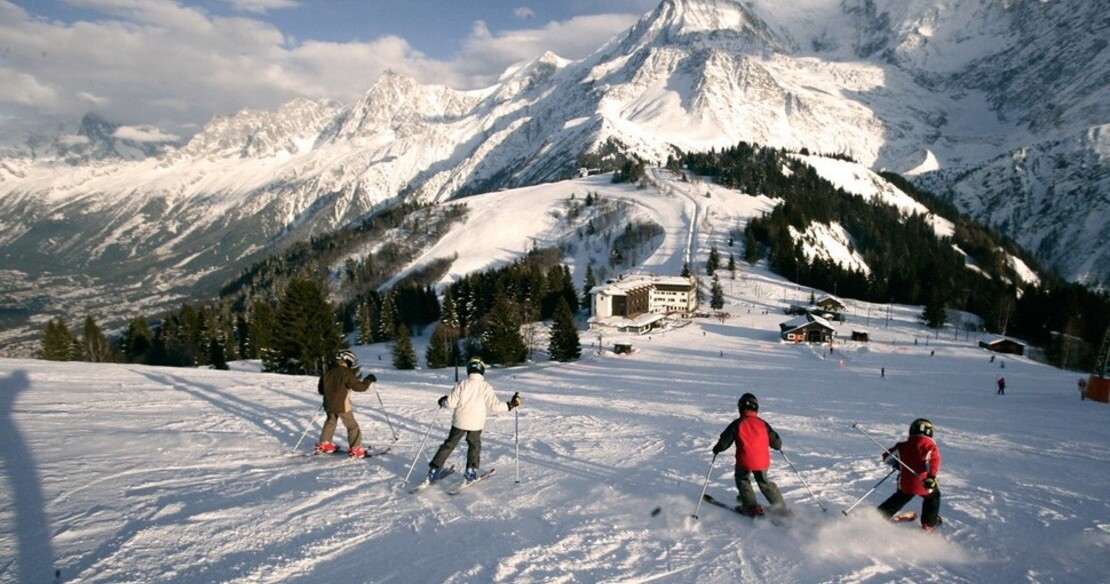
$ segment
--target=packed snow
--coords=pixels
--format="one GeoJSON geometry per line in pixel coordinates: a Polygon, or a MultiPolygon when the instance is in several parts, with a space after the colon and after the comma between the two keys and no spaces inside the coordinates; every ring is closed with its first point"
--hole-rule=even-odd
{"type": "MultiPolygon", "coordinates": [[[[435,406],[454,381],[454,370],[393,371],[388,345],[355,346],[363,367],[380,381],[353,401],[368,444],[391,452],[369,460],[295,455],[309,450],[320,429],[315,378],[258,373],[254,363],[237,363],[234,372],[0,359],[0,462],[0,582],[891,582],[1105,582],[1110,534],[1110,508],[1104,495],[1110,456],[1104,435],[1106,405],[1078,399],[1076,376],[1018,356],[992,358],[971,339],[922,329],[917,320],[922,307],[870,305],[848,300],[849,322],[836,324],[843,339],[853,330],[868,329],[870,343],[837,342],[833,347],[781,344],[776,333],[785,303],[806,301],[811,293],[754,268],[725,283],[729,317],[700,318],[640,337],[582,332],[584,358],[569,364],[553,363],[539,350],[529,365],[488,371],[487,378],[504,400],[519,390],[525,404],[514,413],[492,415],[484,433],[483,468],[499,470],[492,479],[451,497],[438,485],[415,496],[408,493],[447,431],[449,417],[435,406]],[[762,415],[781,435],[794,472],[776,452],[770,472],[795,514],[790,526],[752,520],[697,502],[706,477],[708,493],[729,501],[735,494],[729,452],[714,461],[709,448],[736,413],[736,399],[746,391],[760,397],[762,415]],[[941,452],[942,528],[927,535],[914,524],[886,524],[871,509],[894,490],[893,479],[870,491],[886,474],[879,448],[851,425],[890,445],[905,437],[909,422],[920,416],[932,420],[941,452]],[[637,352],[619,357],[610,351],[614,342],[630,342],[637,352]],[[996,395],[995,380],[1006,376],[1007,394],[996,395]],[[841,512],[866,495],[849,516],[841,512]]],[[[463,465],[464,444],[450,458],[463,465]]]]}
{"type": "MultiPolygon", "coordinates": [[[[0,359],[0,582],[641,582],[1105,582],[1110,516],[1104,492],[1110,454],[1103,435],[1106,405],[1078,400],[1077,376],[1019,357],[992,358],[958,325],[935,334],[918,323],[922,307],[875,305],[847,299],[847,321],[835,323],[840,340],[867,330],[871,342],[812,346],[781,343],[777,332],[785,307],[823,295],[746,264],[735,275],[720,270],[727,304],[721,314],[677,322],[645,336],[582,331],[583,359],[566,365],[547,360],[541,340],[530,364],[487,372],[502,400],[519,391],[525,404],[514,413],[491,416],[484,435],[483,468],[499,470],[492,479],[452,497],[440,486],[409,495],[447,431],[449,417],[435,406],[454,381],[454,370],[393,371],[389,345],[355,346],[364,368],[380,381],[353,401],[368,444],[391,451],[371,460],[303,456],[320,432],[315,378],[263,374],[256,363],[237,363],[231,372],[0,359]],[[698,502],[702,487],[725,501],[735,496],[729,453],[714,460],[709,449],[736,413],[736,399],[746,391],[760,396],[763,415],[784,438],[784,455],[774,454],[771,473],[795,514],[790,526],[751,520],[698,502]],[[942,454],[943,527],[928,535],[912,524],[887,524],[870,510],[895,489],[879,459],[881,450],[853,426],[892,446],[918,416],[933,420],[942,454]],[[615,342],[632,343],[634,354],[617,356],[611,351],[615,342]],[[1007,377],[1007,395],[995,395],[996,378],[1007,377]]],[[[642,273],[675,274],[686,261],[700,267],[712,246],[727,255],[729,233],[775,202],[657,170],[645,190],[598,177],[470,198],[466,222],[416,264],[457,252],[456,273],[501,264],[530,247],[562,240],[556,211],[573,194],[579,201],[589,192],[628,203],[629,217],[660,223],[666,235],[636,269],[642,273]]],[[[587,259],[584,244],[573,261],[579,282],[587,259]]],[[[429,328],[414,339],[422,356],[429,328]]],[[[463,465],[465,444],[450,459],[463,465]]]]}
{"type": "MultiPolygon", "coordinates": [[[[551,363],[540,349],[528,366],[491,370],[488,378],[505,399],[518,390],[526,402],[517,414],[493,416],[485,433],[484,467],[501,471],[488,482],[450,498],[438,487],[416,496],[407,493],[448,428],[434,401],[454,382],[453,370],[393,371],[388,345],[355,347],[365,367],[380,377],[374,392],[355,396],[356,409],[369,443],[392,451],[371,461],[302,457],[319,431],[315,379],[258,373],[256,364],[242,363],[232,372],[0,359],[0,461],[0,582],[315,582],[333,578],[370,582],[562,581],[793,582],[968,581],[1096,581],[1104,571],[1110,517],[1100,491],[1110,458],[1097,434],[1104,406],[1076,400],[1075,376],[1018,357],[993,361],[970,339],[931,335],[916,322],[922,308],[849,303],[849,321],[837,324],[840,338],[865,328],[873,340],[825,347],[781,344],[776,333],[786,304],[805,303],[813,292],[749,266],[734,277],[722,270],[727,312],[640,337],[583,331],[584,358],[572,364],[551,363]],[[734,493],[727,456],[713,462],[708,449],[735,414],[735,400],[746,390],[758,394],[798,473],[776,455],[772,473],[796,515],[791,527],[747,520],[720,509],[697,506],[707,471],[709,492],[727,501],[734,493]],[[854,423],[891,445],[918,415],[934,420],[943,455],[944,528],[928,537],[910,525],[887,525],[868,511],[894,488],[883,484],[847,517],[841,514],[885,476],[877,447],[850,426],[854,423]],[[615,341],[632,343],[636,353],[618,357],[610,351],[615,341]],[[1008,396],[994,396],[995,377],[1008,378],[1008,396]]],[[[558,219],[565,202],[590,192],[628,205],[628,218],[659,223],[666,235],[637,267],[642,273],[676,274],[685,262],[700,266],[712,246],[726,253],[729,234],[776,202],[656,170],[646,190],[596,177],[468,198],[468,218],[413,265],[458,254],[448,278],[510,261],[533,245],[565,243],[569,228],[558,219]]],[[[590,246],[581,245],[573,262],[580,282],[590,246]]],[[[814,249],[845,262],[851,259],[827,243],[814,249]]],[[[416,340],[419,355],[428,339],[425,331],[416,340]]]]}

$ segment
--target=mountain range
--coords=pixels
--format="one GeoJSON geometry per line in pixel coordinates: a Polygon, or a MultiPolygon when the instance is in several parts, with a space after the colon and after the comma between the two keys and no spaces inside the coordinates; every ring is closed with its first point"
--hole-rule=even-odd
{"type": "Polygon", "coordinates": [[[506,71],[494,87],[464,92],[387,72],[354,104],[298,99],[274,111],[247,110],[213,120],[184,144],[159,143],[157,128],[130,128],[88,116],[75,131],[31,143],[0,158],[0,314],[6,328],[49,314],[80,314],[91,307],[146,313],[210,292],[241,267],[297,240],[336,229],[399,201],[438,203],[473,194],[567,179],[589,166],[599,171],[632,157],[662,166],[672,154],[731,146],[741,141],[850,158],[862,168],[900,172],[980,220],[998,227],[1070,279],[1104,287],[1110,280],[1110,250],[1101,237],[1110,213],[1109,141],[1105,130],[1110,122],[1110,56],[1104,34],[1110,18],[1097,2],[952,0],[794,0],[667,0],[586,59],[571,62],[551,53],[506,71]]]}

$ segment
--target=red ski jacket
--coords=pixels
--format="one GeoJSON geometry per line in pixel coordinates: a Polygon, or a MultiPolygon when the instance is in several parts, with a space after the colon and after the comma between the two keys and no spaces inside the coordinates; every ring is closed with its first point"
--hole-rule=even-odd
{"type": "Polygon", "coordinates": [[[771,426],[758,416],[757,412],[747,411],[731,423],[720,436],[718,441],[713,449],[714,453],[722,452],[735,442],[736,448],[736,466],[751,471],[766,471],[770,465],[770,452],[768,448],[781,449],[781,439],[771,426]]]}
{"type": "Polygon", "coordinates": [[[909,494],[925,496],[930,492],[923,487],[922,482],[927,476],[936,477],[939,471],[941,459],[940,453],[933,439],[924,435],[912,435],[905,441],[898,443],[884,453],[883,458],[884,462],[892,453],[896,455],[901,461],[914,470],[912,473],[900,464],[901,473],[899,477],[899,490],[909,494]]]}

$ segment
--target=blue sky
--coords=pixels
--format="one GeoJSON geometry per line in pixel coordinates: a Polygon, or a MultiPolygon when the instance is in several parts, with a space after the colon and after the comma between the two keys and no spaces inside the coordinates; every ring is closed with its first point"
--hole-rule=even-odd
{"type": "Polygon", "coordinates": [[[86,113],[95,112],[116,123],[147,127],[153,135],[188,136],[214,116],[231,114],[247,107],[272,109],[296,97],[354,101],[387,69],[427,82],[465,89],[489,86],[507,67],[551,51],[570,60],[585,57],[657,5],[659,0],[261,0],[0,0],[0,142],[10,142],[32,131],[78,121],[86,113]]]}

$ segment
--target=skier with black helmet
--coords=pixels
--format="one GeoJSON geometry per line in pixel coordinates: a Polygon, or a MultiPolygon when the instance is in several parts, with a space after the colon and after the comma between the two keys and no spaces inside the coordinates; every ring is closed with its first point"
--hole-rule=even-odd
{"type": "Polygon", "coordinates": [[[319,441],[316,446],[316,453],[335,453],[336,447],[332,441],[338,421],[342,421],[347,431],[349,447],[348,452],[351,457],[363,458],[366,452],[362,445],[360,428],[354,416],[350,396],[350,391],[365,392],[377,379],[371,372],[360,380],[354,371],[358,364],[356,355],[352,351],[345,349],[339,351],[335,357],[335,365],[322,375],[318,383],[318,391],[323,397],[325,411],[327,416],[323,426],[319,441]]]}
{"type": "Polygon", "coordinates": [[[931,531],[940,523],[939,514],[941,497],[936,478],[940,468],[941,456],[933,437],[934,433],[934,426],[928,419],[918,418],[910,424],[908,440],[897,443],[883,454],[883,460],[901,470],[898,488],[890,497],[878,506],[879,511],[884,517],[891,518],[916,496],[921,496],[923,500],[920,520],[922,528],[927,532],[931,531]]]}
{"type": "Polygon", "coordinates": [[[457,383],[448,394],[438,400],[439,407],[453,410],[452,426],[447,437],[431,460],[427,477],[424,482],[435,482],[447,459],[465,435],[468,449],[465,475],[463,480],[469,482],[477,479],[481,450],[481,434],[485,426],[487,412],[508,412],[522,404],[519,393],[515,393],[508,402],[500,402],[492,387],[484,378],[485,365],[480,358],[472,358],[467,365],[467,378],[457,383]]]}
{"type": "Polygon", "coordinates": [[[735,469],[735,483],[738,490],[739,511],[744,514],[754,516],[762,516],[766,510],[758,503],[749,477],[754,475],[756,484],[769,503],[773,512],[784,514],[788,513],[781,495],[776,484],[765,475],[770,465],[770,449],[781,450],[782,444],[781,439],[769,423],[759,417],[759,401],[752,393],[745,393],[737,402],[740,417],[731,422],[721,434],[712,450],[715,455],[724,451],[734,444],[736,448],[735,469]]]}

